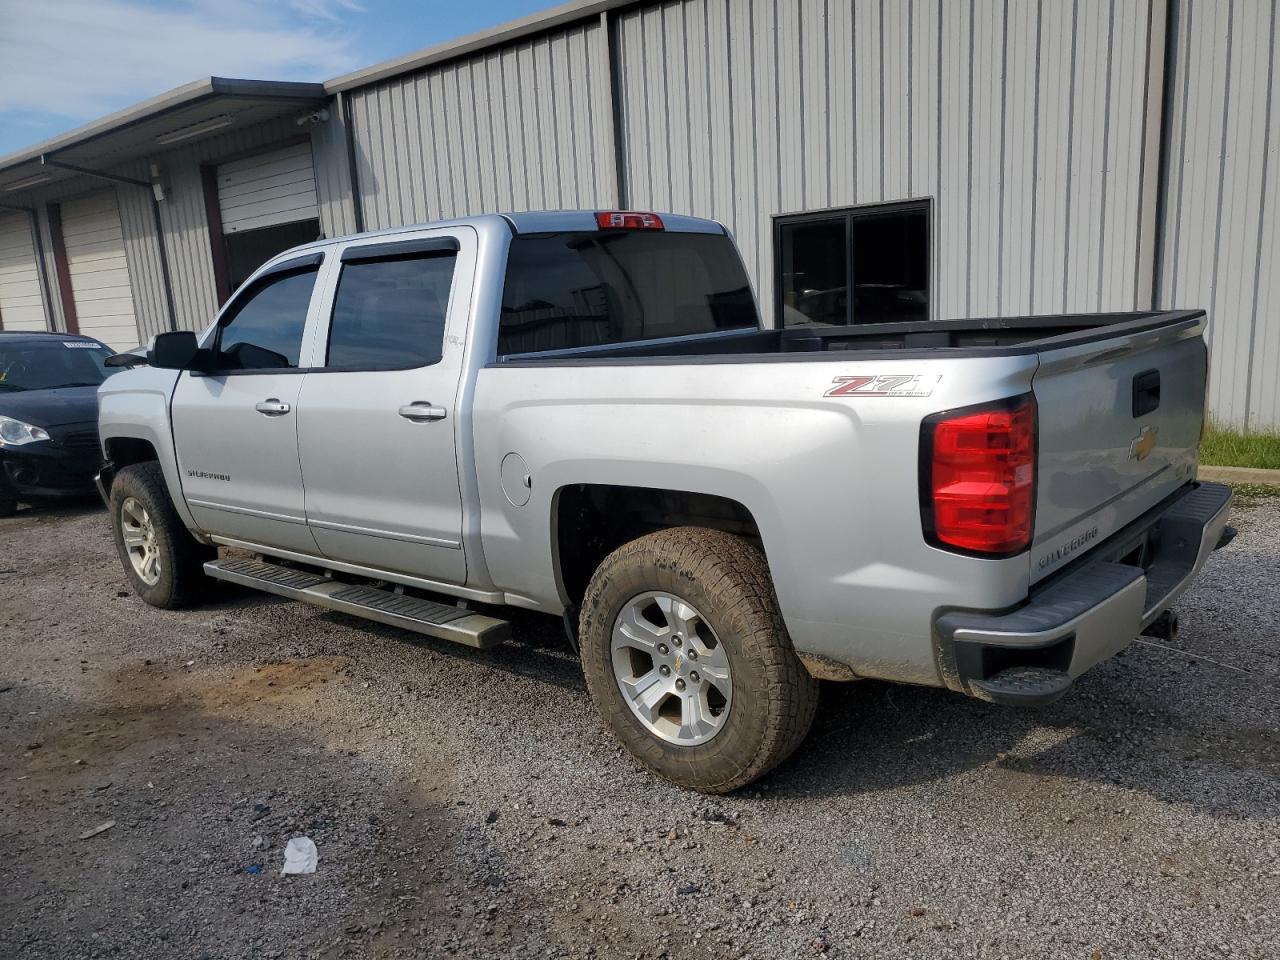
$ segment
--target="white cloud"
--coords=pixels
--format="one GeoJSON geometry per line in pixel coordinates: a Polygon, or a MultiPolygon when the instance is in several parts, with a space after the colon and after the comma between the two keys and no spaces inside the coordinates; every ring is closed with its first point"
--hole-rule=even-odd
{"type": "Polygon", "coordinates": [[[365,8],[356,0],[288,0],[288,6],[303,15],[331,21],[339,21],[346,15],[362,12],[365,8]]]}
{"type": "Polygon", "coordinates": [[[356,0],[289,0],[288,4],[246,0],[189,0],[160,7],[134,0],[0,0],[0,111],[54,114],[72,121],[84,121],[204,76],[322,81],[357,66],[351,35],[342,22],[362,9],[356,0]]]}

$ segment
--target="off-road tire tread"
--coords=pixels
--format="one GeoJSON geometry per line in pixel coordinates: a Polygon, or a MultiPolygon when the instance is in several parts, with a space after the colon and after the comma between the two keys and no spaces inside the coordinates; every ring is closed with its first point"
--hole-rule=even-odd
{"type": "MultiPolygon", "coordinates": [[[[753,781],[788,758],[802,742],[812,723],[818,702],[818,684],[796,656],[781,615],[764,554],[750,541],[727,532],[697,527],[677,527],[658,531],[621,546],[602,562],[591,579],[583,601],[581,623],[584,670],[590,694],[618,739],[648,768],[668,781],[709,794],[728,793],[753,781]],[[730,769],[713,773],[697,760],[683,764],[672,760],[672,749],[640,727],[618,692],[608,657],[614,610],[637,592],[634,578],[652,570],[650,589],[670,588],[670,576],[687,578],[700,586],[719,609],[702,609],[722,638],[730,634],[740,662],[734,662],[735,680],[733,711],[749,709],[762,716],[763,722],[753,743],[739,744],[730,769]],[[739,693],[738,675],[752,663],[763,674],[764,697],[755,704],[739,693]],[[618,581],[632,576],[632,585],[621,584],[626,596],[619,596],[618,581]]],[[[708,742],[714,745],[725,733],[708,742]]]]}
{"type": "Polygon", "coordinates": [[[211,581],[203,572],[203,562],[216,557],[216,549],[202,544],[192,536],[179,516],[170,497],[160,464],[154,460],[123,467],[114,478],[110,495],[112,533],[120,558],[134,591],[150,605],[164,609],[178,609],[195,603],[206,595],[211,581]],[[128,495],[143,501],[160,536],[162,576],[159,583],[149,588],[135,580],[117,520],[120,505],[128,495]]]}

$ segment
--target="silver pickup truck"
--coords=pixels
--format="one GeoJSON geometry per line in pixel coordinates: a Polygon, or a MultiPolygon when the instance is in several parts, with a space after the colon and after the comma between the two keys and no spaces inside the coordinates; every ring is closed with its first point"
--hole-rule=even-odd
{"type": "Polygon", "coordinates": [[[782,762],[806,736],[822,680],[870,678],[935,686],[1002,704],[1044,704],[1064,695],[1080,675],[1145,633],[1169,634],[1171,605],[1216,548],[1229,540],[1230,489],[1196,480],[1207,370],[1203,311],[1036,317],[766,330],[735,246],[720,223],[665,214],[554,212],[478,217],[318,242],[274,257],[239,290],[204,334],[165,333],[100,388],[100,429],[106,464],[99,479],[126,574],[145,602],[167,608],[192,602],[209,576],[472,646],[487,647],[509,637],[506,606],[562,616],[605,724],[645,766],[669,780],[707,793],[734,790],[782,762]]]}

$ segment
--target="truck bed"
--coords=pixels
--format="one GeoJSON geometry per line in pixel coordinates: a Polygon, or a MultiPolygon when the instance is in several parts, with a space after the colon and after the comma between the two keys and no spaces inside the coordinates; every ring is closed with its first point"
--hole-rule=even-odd
{"type": "Polygon", "coordinates": [[[647,358],[675,362],[722,362],[748,358],[755,362],[771,360],[835,359],[821,355],[839,352],[857,352],[860,359],[903,359],[911,357],[993,356],[1032,353],[1183,324],[1194,325],[1205,315],[1203,309],[1005,317],[825,327],[809,326],[703,334],[677,338],[512,354],[499,359],[505,363],[633,361],[647,358]]]}

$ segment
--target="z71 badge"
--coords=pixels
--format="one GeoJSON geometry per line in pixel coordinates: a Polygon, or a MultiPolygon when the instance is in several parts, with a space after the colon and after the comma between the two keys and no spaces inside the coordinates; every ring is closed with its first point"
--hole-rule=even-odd
{"type": "Polygon", "coordinates": [[[834,386],[825,392],[824,396],[829,397],[858,396],[863,397],[928,397],[941,379],[941,375],[926,375],[895,374],[891,375],[870,375],[838,376],[833,379],[834,386]]]}

